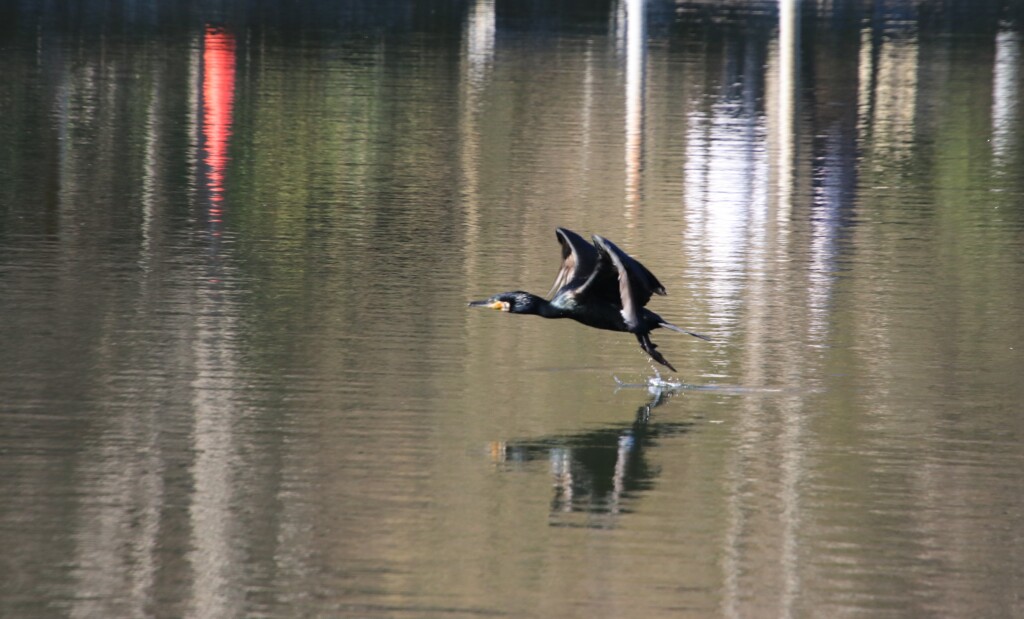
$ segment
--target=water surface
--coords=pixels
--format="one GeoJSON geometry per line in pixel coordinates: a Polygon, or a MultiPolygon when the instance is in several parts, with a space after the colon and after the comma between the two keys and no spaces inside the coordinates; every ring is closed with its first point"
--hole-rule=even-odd
{"type": "Polygon", "coordinates": [[[299,11],[242,2],[206,9],[83,7],[75,13],[18,8],[0,32],[0,537],[0,614],[7,616],[673,617],[686,616],[1024,616],[1024,416],[1024,170],[1020,16],[999,3],[893,4],[869,12],[850,2],[823,9],[755,2],[734,4],[609,2],[551,9],[482,0],[339,8],[313,3],[299,11]],[[654,338],[679,375],[657,374],[630,335],[588,330],[574,323],[467,310],[465,301],[505,290],[547,291],[558,267],[558,225],[608,237],[643,261],[669,289],[650,306],[670,321],[711,336],[713,343],[661,332],[654,338]]]}

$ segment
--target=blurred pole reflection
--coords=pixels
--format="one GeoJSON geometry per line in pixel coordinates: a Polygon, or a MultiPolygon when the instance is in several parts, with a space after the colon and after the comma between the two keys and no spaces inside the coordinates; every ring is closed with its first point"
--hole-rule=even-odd
{"type": "Polygon", "coordinates": [[[142,218],[141,229],[142,245],[139,258],[140,268],[145,272],[150,272],[153,247],[153,240],[158,214],[155,204],[157,200],[156,180],[158,173],[158,154],[162,145],[159,143],[158,114],[159,104],[163,99],[161,71],[153,71],[154,78],[146,113],[145,158],[142,185],[142,218]]]}
{"type": "Polygon", "coordinates": [[[225,174],[228,161],[228,146],[232,128],[232,122],[235,70],[235,37],[219,28],[207,27],[204,37],[203,50],[203,132],[207,183],[210,199],[207,211],[211,232],[214,236],[220,236],[223,219],[223,199],[225,174]]]}
{"type": "Polygon", "coordinates": [[[646,30],[644,10],[644,0],[623,0],[622,12],[625,23],[626,86],[625,99],[625,150],[626,204],[628,215],[640,205],[642,191],[641,186],[643,169],[644,97],[646,58],[646,30]]]}
{"type": "MultiPolygon", "coordinates": [[[[196,616],[229,616],[241,606],[240,596],[243,589],[236,582],[241,575],[240,549],[233,543],[236,519],[231,506],[236,504],[233,472],[239,470],[237,441],[234,430],[238,410],[234,397],[238,364],[234,344],[236,318],[228,309],[221,282],[223,266],[220,261],[219,250],[215,244],[208,279],[199,293],[195,340],[192,347],[196,376],[193,382],[192,403],[195,419],[193,436],[195,455],[192,470],[194,485],[190,507],[193,550],[189,557],[193,575],[192,614],[196,616]]],[[[234,89],[235,43],[233,35],[219,28],[207,27],[204,36],[202,50],[201,122],[208,201],[206,205],[210,232],[216,244],[222,232],[222,215],[225,171],[228,163],[228,141],[231,134],[234,89]]]]}
{"type": "Polygon", "coordinates": [[[888,158],[901,159],[911,156],[910,147],[914,139],[914,129],[917,104],[919,65],[917,32],[913,25],[905,21],[884,22],[870,25],[862,29],[858,81],[859,133],[858,140],[878,155],[878,161],[884,161],[888,158]]]}
{"type": "Polygon", "coordinates": [[[467,82],[474,90],[478,90],[486,76],[493,59],[495,38],[496,18],[494,0],[477,0],[470,8],[465,27],[465,45],[464,50],[467,82]]]}
{"type": "Polygon", "coordinates": [[[775,217],[777,223],[785,228],[789,220],[792,207],[792,198],[796,152],[795,128],[794,123],[799,90],[799,57],[800,41],[799,8],[798,0],[780,0],[778,56],[776,127],[775,133],[777,160],[777,207],[775,217]]]}
{"type": "MultiPolygon", "coordinates": [[[[920,65],[916,21],[901,19],[876,19],[861,30],[858,64],[858,100],[857,143],[863,160],[871,164],[859,167],[860,174],[869,178],[872,185],[881,186],[905,182],[900,167],[914,158],[915,126],[919,88],[918,76],[922,74],[920,65]]],[[[891,363],[894,352],[892,339],[887,335],[886,321],[879,321],[859,336],[872,338],[872,354],[864,360],[879,372],[891,363]]],[[[927,64],[930,68],[949,67],[949,58],[935,55],[948,53],[946,45],[932,48],[927,64]]],[[[853,234],[855,243],[874,243],[863,235],[853,234]]]]}
{"type": "Polygon", "coordinates": [[[992,147],[993,157],[997,165],[1006,165],[1016,147],[1017,131],[1014,121],[1017,117],[1018,97],[1020,85],[1021,57],[1021,34],[1015,31],[1007,29],[999,32],[996,38],[996,52],[993,82],[992,127],[992,147]]]}
{"type": "MultiPolygon", "coordinates": [[[[770,373],[778,355],[789,357],[782,362],[786,374],[797,374],[806,361],[796,356],[798,347],[779,348],[780,329],[793,331],[792,340],[801,341],[803,320],[787,320],[780,328],[776,296],[791,288],[790,280],[798,274],[786,266],[796,241],[792,231],[797,180],[801,57],[800,0],[780,0],[778,37],[767,62],[766,133],[750,135],[752,144],[768,142],[770,174],[747,173],[751,188],[746,200],[750,205],[744,228],[732,227],[745,245],[733,251],[744,259],[744,280],[730,283],[745,300],[743,322],[745,326],[743,384],[761,386],[780,377],[770,373]]],[[[772,614],[791,617],[800,587],[797,550],[800,518],[799,482],[802,476],[801,429],[801,399],[797,397],[779,403],[782,420],[764,418],[764,401],[755,397],[744,401],[745,411],[737,425],[738,448],[729,457],[728,476],[732,484],[727,496],[727,525],[723,541],[723,616],[743,617],[751,613],[746,592],[751,570],[774,574],[775,598],[759,599],[757,609],[776,608],[772,614]],[[750,483],[756,479],[762,485],[774,484],[770,500],[777,513],[758,514],[750,509],[750,483]],[[776,528],[776,520],[782,527],[776,543],[754,554],[747,548],[750,537],[763,527],[776,528]],[[762,453],[774,427],[779,433],[768,442],[768,453],[762,453]]],[[[748,165],[754,162],[752,147],[748,165]]]]}
{"type": "Polygon", "coordinates": [[[581,113],[581,133],[580,137],[581,145],[580,151],[581,163],[581,174],[589,175],[591,168],[591,142],[593,131],[593,120],[595,108],[595,87],[594,83],[595,63],[592,39],[588,39],[584,53],[583,98],[581,113]]]}
{"type": "Polygon", "coordinates": [[[765,146],[765,118],[760,108],[764,85],[760,78],[765,60],[756,49],[727,48],[723,51],[721,85],[709,110],[702,105],[689,112],[686,124],[686,158],[684,168],[684,195],[686,211],[684,246],[694,264],[704,265],[705,272],[701,279],[710,311],[709,320],[718,326],[717,337],[728,338],[741,321],[741,297],[745,289],[744,279],[759,268],[752,262],[766,260],[763,249],[768,213],[768,194],[765,190],[769,171],[768,150],[765,146]]]}
{"type": "MultiPolygon", "coordinates": [[[[796,146],[798,107],[800,90],[801,44],[800,0],[780,0],[778,91],[779,136],[779,189],[776,222],[783,218],[788,222],[792,212],[797,159],[796,146]]],[[[780,405],[783,417],[779,447],[781,455],[780,488],[782,535],[780,557],[782,585],[780,608],[780,616],[792,616],[794,604],[798,598],[800,588],[798,547],[801,515],[799,489],[803,475],[802,440],[802,397],[785,398],[780,405]]],[[[789,365],[800,367],[802,359],[794,358],[789,365]]]]}
{"type": "Polygon", "coordinates": [[[481,148],[480,121],[480,103],[494,56],[496,18],[494,0],[478,0],[471,8],[464,27],[461,66],[462,79],[460,90],[459,122],[461,151],[462,195],[464,210],[465,251],[464,256],[468,283],[475,281],[479,229],[481,148]]]}

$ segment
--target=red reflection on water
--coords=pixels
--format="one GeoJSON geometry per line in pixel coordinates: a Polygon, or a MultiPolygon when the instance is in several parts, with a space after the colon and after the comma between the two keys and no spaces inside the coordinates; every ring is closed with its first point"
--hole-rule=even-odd
{"type": "Polygon", "coordinates": [[[211,195],[209,211],[210,223],[216,225],[222,221],[222,207],[225,170],[229,159],[227,153],[228,143],[231,133],[235,72],[235,38],[222,28],[209,26],[205,29],[203,52],[203,133],[205,144],[205,162],[208,170],[207,183],[211,195]]]}

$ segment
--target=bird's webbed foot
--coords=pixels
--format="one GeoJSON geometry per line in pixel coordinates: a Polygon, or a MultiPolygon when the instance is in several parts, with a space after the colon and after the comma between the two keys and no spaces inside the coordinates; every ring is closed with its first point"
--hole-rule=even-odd
{"type": "Polygon", "coordinates": [[[648,334],[636,334],[637,339],[640,344],[642,349],[655,361],[669,368],[674,372],[677,372],[676,368],[669,363],[661,353],[657,351],[657,345],[652,342],[648,334]]]}

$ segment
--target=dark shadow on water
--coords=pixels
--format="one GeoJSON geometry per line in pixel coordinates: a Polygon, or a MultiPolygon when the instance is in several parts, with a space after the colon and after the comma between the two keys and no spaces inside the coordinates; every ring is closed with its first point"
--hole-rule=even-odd
{"type": "Polygon", "coordinates": [[[570,527],[609,528],[614,526],[620,514],[629,513],[639,494],[652,488],[660,470],[648,462],[648,451],[657,446],[661,439],[688,433],[696,424],[692,422],[658,422],[651,419],[652,411],[680,393],[681,389],[669,387],[651,387],[649,400],[637,408],[631,422],[603,427],[583,432],[495,442],[492,446],[492,456],[503,470],[518,470],[540,461],[548,462],[554,486],[549,521],[552,526],[570,527]]]}

